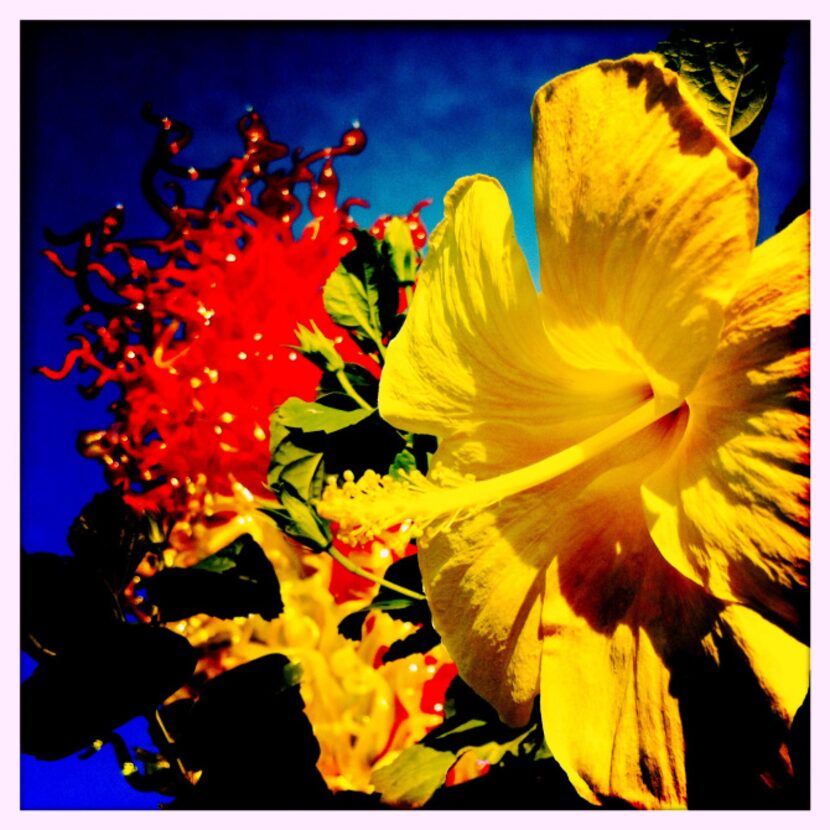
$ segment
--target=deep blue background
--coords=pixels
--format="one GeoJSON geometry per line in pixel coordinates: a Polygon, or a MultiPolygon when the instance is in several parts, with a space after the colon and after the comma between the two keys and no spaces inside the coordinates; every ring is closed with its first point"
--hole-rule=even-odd
{"type": "MultiPolygon", "coordinates": [[[[23,48],[22,411],[22,543],[27,550],[66,553],[65,530],[92,494],[105,487],[101,468],[74,452],[78,432],[110,423],[106,409],[113,392],[89,403],[74,388],[81,375],[56,384],[30,372],[35,365],[60,366],[67,349],[65,315],[78,301],[74,290],[41,256],[45,226],[64,233],[118,203],[126,205],[127,237],[159,235],[166,229],[144,203],[138,179],[156,132],[138,116],[143,102],[192,126],[195,139],[181,159],[201,167],[219,163],[241,147],[234,125],[250,104],[262,114],[274,139],[309,150],[333,144],[356,118],[370,138],[364,154],[338,162],[342,196],[367,198],[372,209],[353,213],[365,225],[381,213],[406,213],[418,199],[435,199],[423,214],[430,229],[440,220],[443,195],[460,176],[478,172],[497,176],[511,196],[519,240],[534,273],[538,264],[532,207],[530,105],[534,91],[553,76],[594,61],[651,49],[672,30],[670,24],[343,24],[222,24],[70,23],[24,24],[23,48]]],[[[761,240],[771,235],[781,212],[807,177],[808,32],[802,25],[792,33],[775,103],[753,154],[760,167],[761,240]]],[[[161,798],[135,792],[121,779],[110,747],[91,759],[43,763],[24,756],[22,770],[22,806],[29,808],[152,808],[161,798]]],[[[129,743],[148,743],[139,723],[123,731],[129,743]]]]}

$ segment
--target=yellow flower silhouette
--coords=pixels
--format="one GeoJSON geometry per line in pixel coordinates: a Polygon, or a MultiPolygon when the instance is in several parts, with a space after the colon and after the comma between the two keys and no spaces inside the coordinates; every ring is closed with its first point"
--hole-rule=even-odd
{"type": "MultiPolygon", "coordinates": [[[[782,738],[807,693],[808,677],[805,607],[808,554],[808,419],[807,402],[808,223],[805,215],[757,249],[757,174],[657,55],[597,64],[557,78],[537,92],[533,106],[535,203],[541,262],[541,294],[537,293],[515,238],[508,200],[497,181],[480,175],[459,181],[448,195],[407,321],[390,347],[379,396],[382,416],[394,425],[442,439],[431,477],[369,477],[326,492],[319,509],[354,537],[408,518],[424,529],[419,555],[434,622],[462,677],[512,725],[525,722],[539,693],[546,741],[580,795],[596,804],[615,796],[645,808],[687,805],[686,754],[707,729],[727,746],[742,710],[765,711],[763,730],[782,738]]],[[[728,762],[714,758],[712,769],[728,769],[728,762]]]]}
{"type": "MultiPolygon", "coordinates": [[[[281,653],[300,666],[300,690],[307,714],[321,749],[317,766],[330,789],[372,792],[371,776],[374,770],[392,761],[400,752],[415,743],[443,720],[443,693],[448,681],[443,678],[452,663],[440,643],[428,652],[385,663],[380,659],[391,644],[413,632],[414,626],[377,611],[369,612],[360,642],[344,638],[337,627],[348,614],[364,609],[378,589],[370,584],[352,600],[338,603],[332,591],[334,569],[339,567],[330,556],[310,553],[281,533],[270,519],[257,509],[257,502],[244,487],[236,486],[232,496],[208,493],[198,509],[234,515],[228,523],[212,528],[197,513],[174,528],[168,563],[186,567],[221,549],[242,533],[250,533],[268,555],[279,577],[284,610],[275,620],[266,621],[255,615],[246,618],[222,619],[201,615],[170,625],[204,653],[197,670],[208,678],[268,654],[281,653]]],[[[362,567],[380,577],[386,571],[390,551],[373,549],[365,554],[353,553],[362,567]]],[[[175,697],[189,696],[182,689],[175,697]]]]}

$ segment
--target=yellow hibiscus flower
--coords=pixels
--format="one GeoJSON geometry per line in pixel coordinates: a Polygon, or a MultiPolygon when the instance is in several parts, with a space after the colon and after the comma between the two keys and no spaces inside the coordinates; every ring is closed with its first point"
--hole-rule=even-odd
{"type": "MultiPolygon", "coordinates": [[[[431,477],[369,477],[326,491],[319,509],[354,538],[406,518],[425,528],[418,552],[435,625],[463,678],[511,724],[526,723],[538,694],[547,744],[579,793],[594,804],[615,797],[646,808],[687,805],[686,755],[755,734],[781,741],[807,692],[809,663],[805,640],[808,529],[808,221],[805,215],[757,249],[758,200],[755,165],[735,148],[657,55],[596,64],[559,77],[540,89],[533,102],[534,191],[541,264],[541,293],[537,293],[515,236],[507,198],[498,182],[482,175],[460,180],[445,199],[445,218],[435,231],[407,322],[390,347],[379,396],[382,416],[400,428],[441,437],[431,477]]],[[[695,765],[696,785],[722,773],[737,780],[726,753],[695,765]]]]}

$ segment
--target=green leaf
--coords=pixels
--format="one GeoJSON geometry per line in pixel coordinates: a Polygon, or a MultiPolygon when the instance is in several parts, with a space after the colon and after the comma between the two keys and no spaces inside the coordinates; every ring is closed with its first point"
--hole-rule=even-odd
{"type": "Polygon", "coordinates": [[[279,494],[281,508],[275,509],[262,509],[262,512],[274,519],[282,531],[314,551],[322,551],[329,547],[332,539],[331,531],[327,523],[319,517],[314,508],[292,492],[290,487],[283,487],[279,494]]]}
{"type": "Polygon", "coordinates": [[[149,519],[138,513],[124,502],[123,494],[116,487],[94,496],[71,525],[67,539],[70,548],[78,560],[100,573],[115,592],[120,592],[131,580],[138,565],[148,552],[159,550],[160,546],[154,538],[154,529],[149,519]]]}
{"type": "Polygon", "coordinates": [[[415,274],[417,266],[417,257],[410,229],[406,221],[399,217],[393,217],[387,225],[384,237],[384,245],[388,247],[389,254],[393,269],[397,276],[400,285],[413,285],[415,281],[415,274]]]}
{"type": "Polygon", "coordinates": [[[336,343],[322,333],[314,321],[311,321],[311,330],[299,324],[296,334],[299,344],[294,350],[304,355],[313,363],[326,372],[336,372],[344,369],[345,364],[336,347],[336,343]]]}
{"type": "Polygon", "coordinates": [[[202,567],[182,568],[174,567],[166,568],[142,581],[149,602],[158,609],[161,621],[166,622],[178,620],[202,613],[222,619],[247,616],[257,614],[268,620],[273,619],[281,613],[283,608],[279,584],[274,568],[262,549],[249,534],[245,534],[218,553],[200,563],[202,567]]]}
{"type": "Polygon", "coordinates": [[[680,74],[721,129],[745,152],[749,152],[754,144],[773,99],[786,45],[787,26],[780,23],[747,23],[728,25],[721,23],[703,23],[676,30],[656,48],[666,57],[667,66],[680,74]]]}
{"type": "Polygon", "coordinates": [[[384,353],[383,340],[394,320],[399,302],[397,277],[390,258],[389,246],[384,249],[368,232],[354,231],[357,248],[346,256],[325,284],[323,292],[324,307],[334,322],[347,329],[361,348],[368,353],[384,353]]]}
{"type": "Polygon", "coordinates": [[[46,553],[25,554],[21,559],[21,624],[22,649],[39,660],[59,654],[94,636],[98,629],[118,622],[123,618],[118,602],[110,587],[99,573],[76,558],[46,553]]]}
{"type": "Polygon", "coordinates": [[[440,637],[431,624],[424,624],[418,629],[401,640],[392,643],[387,652],[383,655],[382,660],[384,664],[408,657],[414,654],[425,654],[441,642],[440,637]]]}
{"type": "Polygon", "coordinates": [[[300,497],[307,501],[317,498],[321,495],[324,483],[324,473],[323,456],[320,452],[297,459],[283,467],[280,482],[280,493],[285,485],[292,487],[300,497]]]}
{"type": "Polygon", "coordinates": [[[439,751],[421,744],[416,744],[407,748],[391,763],[372,772],[371,783],[382,795],[382,802],[399,806],[418,807],[426,803],[438,788],[442,786],[450,769],[456,760],[456,753],[449,751],[439,751]]]}
{"type": "Polygon", "coordinates": [[[196,665],[197,653],[184,637],[164,628],[116,623],[99,629],[94,635],[73,644],[53,659],[40,665],[21,687],[21,747],[23,752],[45,760],[55,760],[80,751],[131,719],[152,709],[189,680],[196,665]]]}
{"type": "Polygon", "coordinates": [[[402,478],[401,473],[407,473],[417,471],[418,467],[416,459],[412,452],[406,449],[397,454],[393,462],[389,468],[389,474],[394,478],[402,478]]]}
{"type": "Polygon", "coordinates": [[[307,500],[319,497],[322,490],[324,474],[323,454],[318,451],[299,446],[295,442],[298,432],[281,425],[277,411],[271,415],[271,442],[272,460],[266,480],[273,491],[278,494],[284,485],[289,485],[303,498],[307,500]]]}
{"type": "MultiPolygon", "coordinates": [[[[270,654],[225,672],[204,684],[195,703],[177,712],[175,731],[171,729],[177,751],[187,769],[203,771],[196,786],[182,793],[173,805],[180,809],[317,809],[332,806],[332,796],[316,766],[320,753],[320,747],[304,711],[304,703],[297,682],[297,666],[282,654],[270,654]]],[[[161,712],[166,724],[168,706],[161,712]]]]}
{"type": "Polygon", "coordinates": [[[537,743],[541,742],[541,728],[536,717],[527,727],[511,728],[502,723],[493,709],[473,693],[463,682],[456,678],[448,691],[445,709],[446,720],[432,731],[418,744],[404,751],[392,764],[377,771],[372,777],[372,783],[380,791],[384,802],[408,806],[422,806],[441,787],[450,768],[462,754],[470,752],[480,764],[499,765],[508,757],[523,757],[534,751],[537,743]],[[463,711],[457,711],[452,704],[453,694],[457,698],[455,702],[463,711]],[[425,769],[419,770],[417,765],[423,765],[425,769]]]}
{"type": "Polygon", "coordinates": [[[324,307],[335,323],[347,328],[358,328],[368,333],[379,336],[373,309],[378,297],[371,287],[367,287],[358,277],[350,273],[340,265],[326,282],[324,290],[324,307]]]}
{"type": "Polygon", "coordinates": [[[215,573],[223,573],[238,566],[236,560],[230,557],[217,553],[201,561],[192,567],[200,570],[209,571],[215,573]]]}
{"type": "Polygon", "coordinates": [[[355,409],[350,411],[333,408],[317,402],[309,403],[297,397],[290,397],[277,409],[277,419],[284,427],[300,429],[305,432],[319,432],[332,433],[360,422],[370,415],[374,410],[355,409]]]}
{"type": "MultiPolygon", "coordinates": [[[[343,372],[348,382],[363,399],[372,406],[377,406],[379,383],[378,379],[366,368],[354,363],[346,363],[343,372]]],[[[318,388],[318,400],[329,394],[334,393],[344,393],[344,388],[336,373],[328,372],[322,376],[318,388]]]]}

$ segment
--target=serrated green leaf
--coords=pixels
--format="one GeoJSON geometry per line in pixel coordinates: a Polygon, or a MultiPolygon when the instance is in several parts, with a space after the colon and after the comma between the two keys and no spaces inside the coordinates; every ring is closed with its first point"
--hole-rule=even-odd
{"type": "Polygon", "coordinates": [[[304,355],[313,363],[326,372],[336,372],[345,368],[345,362],[337,350],[335,342],[323,334],[315,322],[311,321],[311,330],[299,324],[296,334],[299,343],[299,347],[292,347],[296,351],[304,355]]]}
{"type": "Polygon", "coordinates": [[[781,66],[786,37],[786,27],[779,24],[746,23],[730,25],[712,22],[674,31],[668,39],[656,47],[665,56],[668,67],[678,72],[721,129],[746,153],[753,147],[764,118],[772,102],[781,66]]]}
{"type": "Polygon", "coordinates": [[[384,803],[400,806],[418,807],[423,805],[444,782],[449,771],[456,759],[456,753],[436,750],[417,743],[404,750],[392,763],[373,771],[370,782],[381,794],[384,803]]]}
{"type": "Polygon", "coordinates": [[[287,486],[282,488],[279,493],[281,508],[277,509],[269,509],[261,508],[262,512],[274,519],[277,523],[281,530],[310,549],[318,552],[326,549],[332,541],[331,532],[327,523],[319,517],[313,507],[291,492],[291,488],[287,486]]]}
{"type": "Polygon", "coordinates": [[[384,664],[409,657],[414,654],[425,654],[441,642],[440,636],[430,624],[424,624],[415,631],[402,639],[392,643],[381,659],[384,664]]]}
{"type": "Polygon", "coordinates": [[[368,417],[374,410],[357,409],[351,410],[336,409],[317,402],[307,402],[295,397],[290,397],[277,409],[277,418],[282,425],[288,428],[295,428],[307,432],[320,432],[331,433],[358,423],[368,417]]]}
{"type": "Polygon", "coordinates": [[[377,300],[377,295],[370,283],[368,287],[356,276],[350,273],[340,265],[326,282],[324,289],[324,306],[334,322],[346,328],[358,328],[368,334],[380,337],[375,313],[372,312],[377,300]]]}
{"type": "Polygon", "coordinates": [[[223,619],[258,614],[268,621],[282,613],[283,606],[278,579],[273,566],[260,546],[248,533],[237,539],[217,554],[190,568],[168,567],[142,581],[149,602],[157,608],[160,618],[164,622],[179,620],[201,613],[223,619]]]}
{"type": "Polygon", "coordinates": [[[398,308],[398,280],[391,262],[389,247],[384,248],[369,233],[355,230],[356,248],[346,256],[325,284],[323,292],[324,307],[335,323],[347,329],[359,346],[367,353],[382,355],[385,349],[383,341],[392,324],[398,308]]]}

